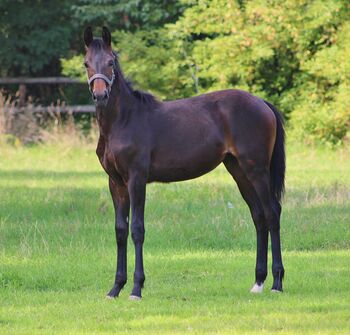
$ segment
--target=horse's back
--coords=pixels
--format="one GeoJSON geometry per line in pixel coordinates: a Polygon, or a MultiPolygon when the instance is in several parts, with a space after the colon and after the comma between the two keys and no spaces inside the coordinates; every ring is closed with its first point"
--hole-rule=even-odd
{"type": "Polygon", "coordinates": [[[192,129],[205,124],[215,130],[218,135],[222,140],[226,150],[237,156],[249,154],[249,151],[253,151],[261,149],[261,153],[270,158],[271,156],[275,139],[276,127],[276,120],[273,111],[267,106],[263,100],[245,91],[241,90],[230,89],[212,92],[194,97],[166,102],[164,104],[165,112],[174,117],[181,124],[185,124],[192,129]]]}

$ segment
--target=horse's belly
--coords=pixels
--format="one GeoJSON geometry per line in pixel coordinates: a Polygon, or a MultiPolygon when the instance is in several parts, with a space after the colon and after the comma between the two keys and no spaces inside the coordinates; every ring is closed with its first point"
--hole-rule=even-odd
{"type": "Polygon", "coordinates": [[[170,182],[187,180],[196,178],[205,174],[209,172],[218,166],[222,161],[224,157],[224,153],[219,153],[211,154],[207,152],[202,155],[189,159],[186,157],[171,158],[156,159],[152,160],[152,163],[149,172],[149,176],[148,181],[151,182],[155,181],[162,182],[170,182]]]}

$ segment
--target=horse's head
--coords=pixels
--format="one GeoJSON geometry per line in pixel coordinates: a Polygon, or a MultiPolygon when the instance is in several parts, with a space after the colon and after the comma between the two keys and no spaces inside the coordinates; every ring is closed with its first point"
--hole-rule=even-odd
{"type": "Polygon", "coordinates": [[[86,48],[86,54],[84,60],[84,64],[86,68],[89,87],[94,101],[97,105],[102,106],[107,104],[113,83],[115,79],[116,61],[116,55],[113,53],[111,45],[111,35],[109,31],[106,27],[103,27],[102,32],[102,38],[94,38],[91,27],[86,27],[84,34],[84,40],[86,48]]]}

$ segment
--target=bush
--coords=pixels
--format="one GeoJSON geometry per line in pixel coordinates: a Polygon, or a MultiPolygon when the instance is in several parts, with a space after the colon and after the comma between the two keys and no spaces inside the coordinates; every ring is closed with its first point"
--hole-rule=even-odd
{"type": "Polygon", "coordinates": [[[298,138],[306,138],[318,143],[319,141],[334,145],[340,143],[349,137],[350,121],[350,101],[349,97],[350,89],[350,46],[348,42],[348,36],[350,36],[350,23],[347,22],[333,35],[334,43],[315,53],[314,57],[305,63],[302,68],[307,75],[304,76],[305,80],[298,85],[295,95],[298,96],[295,110],[293,111],[291,120],[293,132],[298,138]]]}

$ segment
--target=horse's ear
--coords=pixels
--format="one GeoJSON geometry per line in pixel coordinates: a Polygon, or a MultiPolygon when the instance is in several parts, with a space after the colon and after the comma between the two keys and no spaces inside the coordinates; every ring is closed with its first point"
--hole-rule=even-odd
{"type": "Polygon", "coordinates": [[[93,40],[93,36],[92,29],[90,26],[86,28],[84,32],[84,40],[86,47],[90,47],[89,46],[93,40]]]}
{"type": "Polygon", "coordinates": [[[107,46],[111,46],[111,34],[107,27],[104,26],[102,29],[102,38],[104,42],[107,46]]]}

